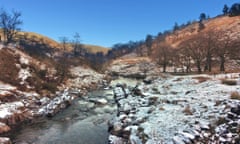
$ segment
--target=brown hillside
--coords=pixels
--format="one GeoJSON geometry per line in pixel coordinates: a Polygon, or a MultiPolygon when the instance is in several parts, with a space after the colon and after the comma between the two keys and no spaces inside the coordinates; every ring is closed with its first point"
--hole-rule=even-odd
{"type": "MultiPolygon", "coordinates": [[[[61,43],[58,42],[46,36],[33,32],[25,32],[21,31],[23,32],[19,32],[17,37],[19,37],[16,39],[23,39],[29,43],[38,43],[38,44],[47,46],[48,48],[59,49],[60,49],[61,51],[62,47],[61,43]]],[[[103,52],[105,55],[108,52],[109,48],[104,47],[100,46],[85,44],[83,44],[83,48],[85,48],[88,52],[92,53],[103,52]]],[[[73,49],[71,45],[70,44],[67,46],[67,50],[69,51],[72,51],[73,49]]],[[[0,35],[3,40],[3,38],[2,31],[0,28],[0,35]]]]}
{"type": "MultiPolygon", "coordinates": [[[[231,17],[227,16],[221,16],[217,17],[204,21],[205,28],[201,31],[203,32],[216,31],[223,30],[227,30],[232,31],[231,37],[233,38],[237,36],[239,34],[240,28],[240,16],[231,17]]],[[[190,37],[198,34],[198,22],[196,22],[188,26],[187,27],[176,31],[166,37],[166,42],[170,44],[172,47],[176,48],[182,42],[186,40],[190,37]]]]}

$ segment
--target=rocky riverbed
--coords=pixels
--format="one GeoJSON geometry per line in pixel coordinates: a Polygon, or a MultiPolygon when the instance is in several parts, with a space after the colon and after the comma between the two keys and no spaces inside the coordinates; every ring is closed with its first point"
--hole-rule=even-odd
{"type": "MultiPolygon", "coordinates": [[[[136,80],[120,78],[121,79],[114,80],[109,86],[109,88],[102,89],[95,91],[89,92],[87,95],[75,98],[71,103],[71,105],[66,109],[60,111],[53,116],[48,118],[42,117],[32,120],[32,122],[24,124],[5,136],[10,137],[13,143],[20,144],[33,144],[31,143],[40,144],[47,143],[52,144],[56,143],[61,144],[77,144],[94,144],[99,143],[101,144],[108,143],[108,127],[107,123],[114,115],[117,108],[114,101],[113,92],[111,87],[117,83],[124,82],[129,82],[132,86],[136,85],[137,81],[136,80]]],[[[50,103],[46,103],[39,111],[43,114],[45,114],[41,112],[48,112],[47,108],[50,103]]],[[[70,91],[66,91],[61,95],[65,96],[69,93],[74,92],[69,90],[70,91]]],[[[54,102],[58,101],[53,99],[51,102],[56,103],[54,102]]]]}
{"type": "Polygon", "coordinates": [[[118,107],[117,110],[116,115],[109,123],[109,130],[110,134],[109,139],[109,143],[115,144],[122,143],[134,143],[138,144],[145,143],[149,144],[160,143],[190,144],[191,143],[239,143],[239,124],[240,118],[239,116],[240,100],[229,99],[232,92],[240,93],[240,89],[239,85],[230,86],[222,84],[218,78],[204,75],[200,75],[198,76],[163,76],[156,79],[149,79],[142,83],[134,87],[130,87],[125,84],[118,84],[114,89],[115,100],[118,107]]]}

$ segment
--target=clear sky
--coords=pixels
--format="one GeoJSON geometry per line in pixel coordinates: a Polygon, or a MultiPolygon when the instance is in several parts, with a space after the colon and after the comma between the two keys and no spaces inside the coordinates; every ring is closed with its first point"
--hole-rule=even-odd
{"type": "Polygon", "coordinates": [[[71,39],[76,31],[80,34],[82,43],[85,43],[111,47],[113,44],[145,39],[147,34],[157,35],[160,32],[172,28],[175,22],[179,24],[184,23],[190,20],[195,20],[199,18],[199,14],[203,12],[212,17],[222,13],[223,5],[226,4],[230,6],[234,3],[240,1],[236,0],[0,0],[0,7],[9,10],[13,9],[22,12],[22,17],[23,22],[22,29],[24,31],[29,31],[39,33],[45,35],[58,41],[60,37],[65,36],[71,39]]]}

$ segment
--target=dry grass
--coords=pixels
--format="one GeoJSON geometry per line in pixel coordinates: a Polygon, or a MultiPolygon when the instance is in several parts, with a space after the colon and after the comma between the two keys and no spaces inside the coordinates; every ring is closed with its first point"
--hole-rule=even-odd
{"type": "Polygon", "coordinates": [[[222,84],[233,86],[231,85],[237,85],[237,81],[233,79],[223,79],[221,80],[222,84]]]}
{"type": "Polygon", "coordinates": [[[200,77],[195,77],[192,79],[197,79],[199,83],[205,82],[206,81],[210,79],[209,77],[199,76],[200,77]]]}
{"type": "Polygon", "coordinates": [[[236,91],[235,91],[231,93],[230,97],[231,99],[235,99],[240,100],[240,93],[236,91]]]}
{"type": "Polygon", "coordinates": [[[92,53],[103,52],[103,54],[107,54],[110,49],[105,47],[93,45],[88,45],[84,44],[83,47],[83,48],[88,49],[86,50],[92,53]]]}
{"type": "Polygon", "coordinates": [[[193,115],[192,109],[191,109],[190,105],[188,105],[184,108],[183,113],[185,113],[187,115],[193,115]]]}
{"type": "Polygon", "coordinates": [[[18,69],[16,65],[15,65],[18,61],[18,57],[13,55],[8,49],[4,49],[0,50],[0,81],[14,85],[16,85],[18,84],[18,80],[17,82],[18,77],[19,67],[18,69]]]}

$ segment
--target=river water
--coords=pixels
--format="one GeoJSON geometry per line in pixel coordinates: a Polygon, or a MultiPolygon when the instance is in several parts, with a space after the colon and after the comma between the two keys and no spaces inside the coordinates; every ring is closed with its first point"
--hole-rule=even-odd
{"type": "MultiPolygon", "coordinates": [[[[60,112],[52,118],[43,118],[36,120],[36,122],[23,126],[11,136],[11,138],[14,144],[108,144],[108,128],[107,123],[111,118],[115,116],[116,105],[115,105],[113,97],[113,93],[111,89],[108,90],[100,90],[91,92],[86,96],[76,99],[71,106],[64,110],[60,112]],[[98,99],[104,98],[109,102],[105,105],[100,105],[94,104],[89,100],[93,98],[98,99]]],[[[135,85],[136,81],[131,80],[127,79],[117,79],[110,84],[113,86],[117,83],[128,83],[128,85],[135,85]]]]}
{"type": "Polygon", "coordinates": [[[13,138],[13,143],[20,144],[106,144],[108,141],[107,121],[114,115],[114,108],[115,110],[114,104],[111,100],[112,95],[110,90],[101,90],[92,92],[83,98],[76,99],[72,105],[66,109],[60,112],[52,118],[47,119],[45,118],[40,119],[33,123],[23,126],[18,131],[14,133],[13,138]],[[108,104],[103,106],[104,105],[94,105],[94,103],[89,102],[88,99],[89,97],[93,98],[104,97],[108,98],[108,104]],[[89,104],[92,107],[86,108],[89,104]],[[84,102],[85,105],[81,104],[84,102]]]}

